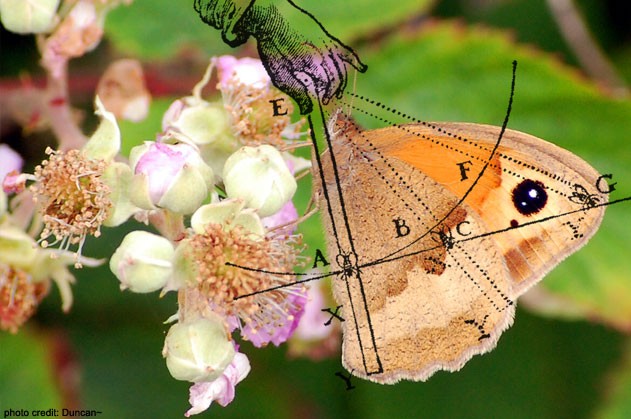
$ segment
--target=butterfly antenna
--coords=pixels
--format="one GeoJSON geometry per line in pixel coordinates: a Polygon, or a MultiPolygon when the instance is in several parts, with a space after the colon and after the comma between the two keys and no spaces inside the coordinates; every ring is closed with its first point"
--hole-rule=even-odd
{"type": "Polygon", "coordinates": [[[357,92],[356,86],[357,82],[357,70],[355,69],[353,73],[353,90],[352,88],[353,93],[350,100],[347,105],[347,110],[345,113],[346,115],[351,116],[352,111],[353,107],[353,102],[357,92]]]}

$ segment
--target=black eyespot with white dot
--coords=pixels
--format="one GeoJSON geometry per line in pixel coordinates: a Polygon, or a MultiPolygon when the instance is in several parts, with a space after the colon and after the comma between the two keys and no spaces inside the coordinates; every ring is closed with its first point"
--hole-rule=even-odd
{"type": "Polygon", "coordinates": [[[512,200],[514,205],[518,212],[525,216],[529,216],[542,210],[545,206],[548,200],[548,196],[545,190],[543,183],[529,179],[526,179],[517,185],[512,192],[512,200]]]}

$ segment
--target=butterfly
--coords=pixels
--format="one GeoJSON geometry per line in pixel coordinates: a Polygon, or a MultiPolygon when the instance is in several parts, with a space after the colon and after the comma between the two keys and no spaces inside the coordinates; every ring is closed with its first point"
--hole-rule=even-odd
{"type": "Polygon", "coordinates": [[[339,111],[329,123],[330,148],[314,159],[314,186],[326,231],[328,254],[338,262],[337,276],[332,280],[334,296],[344,313],[342,358],[343,366],[357,376],[381,383],[392,383],[402,380],[425,380],[438,370],[457,371],[473,356],[493,349],[502,333],[513,323],[516,300],[565,258],[585,244],[597,232],[608,197],[603,177],[587,163],[567,150],[530,135],[493,126],[464,123],[417,123],[364,131],[339,111]]]}

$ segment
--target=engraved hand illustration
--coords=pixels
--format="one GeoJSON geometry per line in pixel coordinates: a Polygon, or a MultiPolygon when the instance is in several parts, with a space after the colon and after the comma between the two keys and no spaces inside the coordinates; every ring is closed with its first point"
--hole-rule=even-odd
{"type": "Polygon", "coordinates": [[[260,57],[275,86],[290,96],[299,104],[302,115],[311,113],[314,99],[326,104],[334,97],[340,97],[347,84],[347,66],[351,66],[363,73],[367,68],[352,49],[327,32],[315,17],[289,0],[289,4],[302,13],[292,17],[291,24],[276,6],[277,0],[195,0],[194,6],[204,22],[222,31],[223,41],[234,47],[246,41],[250,35],[256,39],[260,57]],[[319,33],[314,38],[310,33],[319,33]]]}
{"type": "Polygon", "coordinates": [[[207,24],[221,31],[223,41],[231,47],[235,47],[240,45],[246,41],[250,34],[243,31],[235,31],[235,25],[240,22],[245,13],[256,0],[194,0],[194,8],[199,14],[202,20],[207,24]]]}

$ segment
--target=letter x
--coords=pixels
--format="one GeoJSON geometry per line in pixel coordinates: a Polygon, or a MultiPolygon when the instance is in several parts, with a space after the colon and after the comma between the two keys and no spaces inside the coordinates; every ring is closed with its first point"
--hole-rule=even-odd
{"type": "Polygon", "coordinates": [[[332,315],[331,316],[328,321],[323,324],[326,326],[330,325],[334,317],[338,319],[340,322],[344,322],[346,320],[337,314],[342,305],[338,305],[335,309],[333,313],[330,308],[321,309],[321,311],[326,312],[327,312],[332,315]]]}

